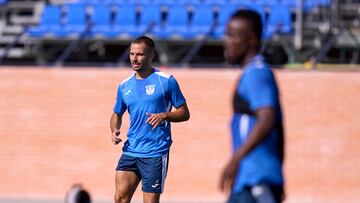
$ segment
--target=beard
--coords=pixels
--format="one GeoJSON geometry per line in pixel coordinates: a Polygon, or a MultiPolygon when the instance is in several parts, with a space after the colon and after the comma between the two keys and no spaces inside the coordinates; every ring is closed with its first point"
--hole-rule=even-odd
{"type": "Polygon", "coordinates": [[[225,51],[224,54],[224,56],[228,64],[233,65],[242,65],[243,62],[245,57],[245,54],[235,55],[236,54],[231,54],[231,52],[227,51],[225,51]]]}

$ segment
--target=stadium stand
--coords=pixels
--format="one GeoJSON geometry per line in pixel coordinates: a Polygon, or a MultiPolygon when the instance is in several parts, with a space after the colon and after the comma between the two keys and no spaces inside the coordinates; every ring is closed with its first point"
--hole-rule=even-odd
{"type": "Polygon", "coordinates": [[[92,4],[91,9],[92,7],[92,14],[90,15],[91,29],[89,36],[101,36],[106,37],[108,32],[110,32],[112,28],[112,20],[111,9],[109,5],[105,4],[92,4]]]}
{"type": "Polygon", "coordinates": [[[291,33],[292,29],[292,24],[290,8],[286,6],[282,5],[278,5],[276,6],[272,6],[271,11],[267,24],[266,31],[266,38],[268,38],[277,33],[283,33],[287,34],[291,33]]]}
{"type": "Polygon", "coordinates": [[[153,33],[156,37],[161,39],[174,38],[181,38],[185,36],[186,36],[187,31],[189,28],[189,16],[187,7],[181,4],[175,4],[168,8],[167,21],[163,24],[165,25],[157,26],[154,28],[153,33]]]}
{"type": "Polygon", "coordinates": [[[56,31],[61,29],[61,18],[62,14],[61,7],[58,5],[46,5],[42,13],[39,24],[37,26],[33,27],[28,30],[28,34],[32,37],[45,37],[46,35],[50,35],[56,31]]]}
{"type": "Polygon", "coordinates": [[[66,11],[65,20],[63,24],[61,24],[61,29],[57,29],[52,33],[57,37],[61,38],[66,37],[78,37],[84,32],[85,32],[88,25],[87,17],[86,8],[85,4],[79,3],[75,4],[66,4],[65,7],[66,11]]]}
{"type": "Polygon", "coordinates": [[[161,39],[174,38],[187,39],[191,39],[200,38],[212,34],[209,32],[213,29],[214,23],[214,16],[213,7],[207,4],[203,5],[197,4],[192,4],[193,8],[192,17],[190,21],[188,8],[183,4],[177,4],[172,6],[168,10],[168,15],[167,24],[158,26],[154,31],[154,36],[161,39]]]}
{"type": "Polygon", "coordinates": [[[106,37],[111,38],[129,38],[130,36],[134,36],[139,34],[139,33],[136,26],[137,19],[137,13],[136,8],[134,4],[117,4],[115,7],[117,12],[116,13],[115,17],[114,24],[111,29],[106,32],[103,33],[106,37]]]}
{"type": "Polygon", "coordinates": [[[206,36],[211,35],[214,29],[215,24],[214,23],[214,16],[213,7],[209,5],[196,5],[194,8],[193,17],[191,23],[190,29],[187,31],[190,38],[197,38],[206,36]]]}
{"type": "MultiPolygon", "coordinates": [[[[286,60],[274,61],[272,63],[304,62],[319,52],[338,27],[343,27],[352,32],[343,32],[337,41],[341,45],[348,47],[351,42],[358,39],[359,27],[358,12],[359,1],[339,0],[337,7],[332,0],[303,0],[300,9],[297,0],[171,0],[66,0],[28,1],[3,1],[0,11],[0,53],[1,61],[9,62],[16,59],[29,59],[29,63],[38,63],[38,53],[45,47],[55,51],[44,52],[45,61],[53,61],[58,54],[56,50],[62,49],[77,40],[82,52],[73,52],[75,59],[77,54],[81,54],[84,62],[89,61],[87,54],[94,43],[103,45],[106,55],[118,54],[127,47],[128,41],[142,34],[152,35],[160,43],[159,54],[159,63],[180,63],[182,58],[196,46],[211,49],[221,49],[226,22],[232,13],[237,9],[252,9],[258,11],[262,17],[264,26],[264,52],[268,55],[283,53],[286,60]],[[178,51],[168,51],[175,45],[179,47],[178,51]],[[106,50],[108,45],[112,45],[111,50],[106,50]],[[21,13],[27,13],[26,17],[21,13]],[[272,51],[279,49],[283,51],[272,51]]],[[[201,62],[204,58],[217,57],[220,62],[223,56],[215,56],[219,53],[215,50],[213,54],[201,59],[201,54],[197,56],[201,62]]],[[[109,59],[109,63],[116,62],[109,59]]],[[[207,53],[212,54],[213,50],[207,53]]],[[[353,48],[349,50],[357,50],[353,48]]]]}
{"type": "Polygon", "coordinates": [[[142,34],[151,33],[154,27],[160,26],[160,25],[162,21],[162,15],[161,8],[159,5],[155,4],[143,4],[145,5],[141,7],[141,13],[138,27],[137,28],[138,32],[139,30],[139,34],[135,36],[137,36],[142,34]]]}

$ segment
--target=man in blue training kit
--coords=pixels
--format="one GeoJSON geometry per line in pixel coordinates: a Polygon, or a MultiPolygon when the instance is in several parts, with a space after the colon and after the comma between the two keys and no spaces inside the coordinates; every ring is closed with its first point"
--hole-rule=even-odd
{"type": "Polygon", "coordinates": [[[119,160],[116,170],[115,183],[116,187],[115,198],[115,203],[129,203],[140,181],[142,182],[143,199],[144,203],[158,203],[160,199],[160,195],[163,191],[167,169],[170,146],[172,142],[170,127],[170,122],[181,122],[189,119],[190,114],[184,97],[175,78],[152,67],[151,63],[155,55],[155,44],[151,38],[143,36],[136,39],[131,43],[130,50],[130,57],[131,67],[136,72],[126,79],[122,81],[118,88],[116,101],[110,122],[110,126],[112,134],[111,139],[114,144],[121,142],[120,131],[123,113],[127,110],[130,115],[130,126],[128,130],[127,139],[123,147],[123,153],[119,160]],[[172,107],[176,107],[174,111],[170,111],[172,107]]]}
{"type": "Polygon", "coordinates": [[[232,15],[228,23],[226,33],[224,45],[224,56],[230,64],[235,64],[239,65],[243,68],[243,72],[236,86],[233,98],[233,110],[234,112],[231,125],[233,146],[233,155],[231,159],[225,167],[221,176],[220,185],[221,190],[230,191],[229,203],[278,203],[282,201],[283,197],[283,185],[284,183],[282,170],[284,147],[284,140],[282,122],[282,116],[277,85],[271,70],[264,60],[262,56],[258,54],[262,32],[262,26],[261,17],[255,11],[247,10],[239,10],[232,15]]]}

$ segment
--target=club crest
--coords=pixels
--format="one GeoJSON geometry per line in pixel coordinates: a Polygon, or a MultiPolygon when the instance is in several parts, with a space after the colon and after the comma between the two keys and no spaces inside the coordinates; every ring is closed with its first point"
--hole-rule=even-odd
{"type": "Polygon", "coordinates": [[[154,93],[155,89],[155,85],[147,85],[149,86],[145,86],[146,90],[146,94],[149,95],[155,94],[154,93]]]}

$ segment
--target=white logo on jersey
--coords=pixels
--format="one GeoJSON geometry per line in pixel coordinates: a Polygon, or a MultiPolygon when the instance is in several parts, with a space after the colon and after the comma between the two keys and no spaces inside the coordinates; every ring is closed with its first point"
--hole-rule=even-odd
{"type": "Polygon", "coordinates": [[[154,93],[155,89],[155,85],[147,85],[149,86],[145,86],[146,90],[146,94],[149,95],[155,94],[154,93]]]}
{"type": "Polygon", "coordinates": [[[125,95],[127,95],[133,90],[127,90],[125,93],[125,95]]]}

